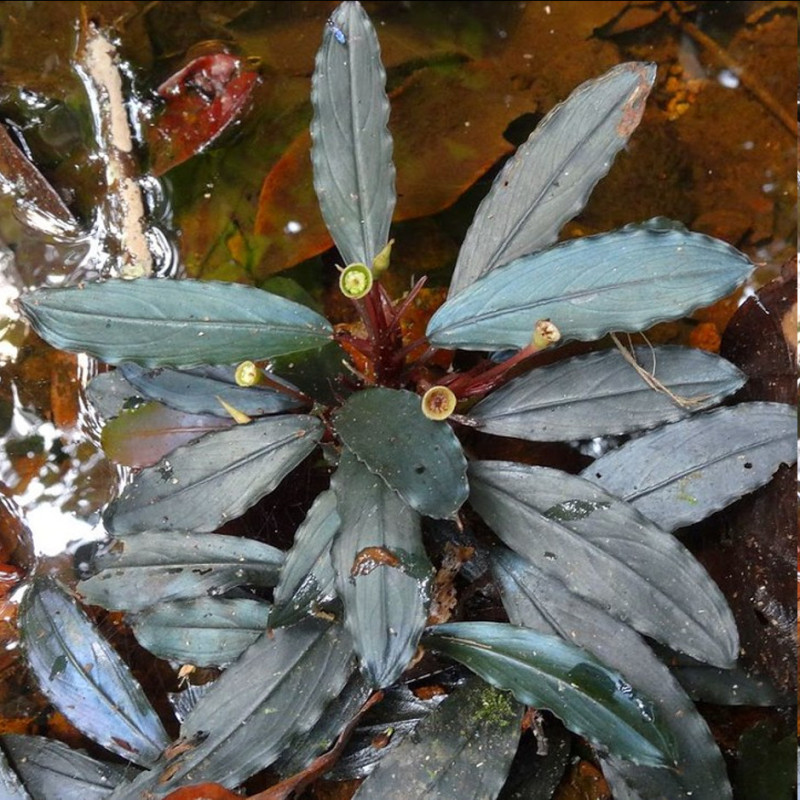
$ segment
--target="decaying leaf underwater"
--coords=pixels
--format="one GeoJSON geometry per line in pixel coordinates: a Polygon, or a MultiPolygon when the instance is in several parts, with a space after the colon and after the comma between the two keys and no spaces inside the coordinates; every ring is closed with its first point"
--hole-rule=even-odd
{"type": "Polygon", "coordinates": [[[673,672],[645,639],[720,670],[734,666],[740,649],[735,622],[721,591],[672,531],[698,521],[769,481],[780,464],[794,461],[795,415],[792,407],[758,401],[712,409],[742,386],[745,376],[719,356],[683,347],[601,349],[536,367],[537,355],[569,341],[586,342],[676,319],[730,294],[751,275],[751,261],[730,245],[661,218],[556,244],[562,225],[577,214],[638,125],[656,72],[652,63],[625,63],[584,84],[546,116],[497,177],[462,244],[446,301],[430,318],[424,341],[406,341],[402,321],[425,280],[395,301],[379,281],[390,265],[395,173],[385,80],[376,33],[358,2],[343,2],[325,27],[312,82],[312,159],[319,206],[342,260],[341,291],[357,311],[359,325],[336,325],[300,303],[244,285],[154,278],[114,279],[27,293],[19,303],[36,332],[56,347],[89,354],[119,368],[96,379],[89,395],[145,398],[181,412],[226,420],[137,474],[103,516],[112,539],[75,590],[82,602],[124,612],[141,645],[173,663],[224,669],[181,716],[179,739],[173,743],[140,687],[73,598],[52,580],[35,581],[20,612],[27,657],[45,695],[80,730],[131,765],[126,769],[36,737],[4,737],[10,764],[0,762],[0,772],[13,797],[102,797],[114,800],[166,797],[196,783],[236,788],[267,766],[287,777],[311,768],[376,691],[390,721],[402,705],[415,725],[383,724],[391,746],[364,743],[354,776],[366,776],[357,797],[498,797],[523,733],[524,706],[551,713],[541,770],[529,779],[542,786],[567,763],[569,737],[552,718],[588,743],[616,797],[716,800],[732,797],[724,762],[706,723],[673,672]],[[218,533],[303,466],[330,475],[329,486],[314,499],[288,553],[263,542],[218,533]],[[482,459],[469,436],[474,431],[539,443],[629,437],[575,475],[544,465],[482,459]],[[443,538],[462,548],[456,571],[483,577],[499,595],[508,623],[432,610],[437,576],[430,558],[443,538]],[[324,398],[307,389],[287,364],[326,371],[332,357],[349,365],[331,378],[324,398]],[[422,702],[406,689],[429,673],[450,690],[444,700],[422,702]]]}

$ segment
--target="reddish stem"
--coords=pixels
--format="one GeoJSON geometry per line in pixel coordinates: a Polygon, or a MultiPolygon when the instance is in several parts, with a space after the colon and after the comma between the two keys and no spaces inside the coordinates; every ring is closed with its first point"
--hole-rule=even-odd
{"type": "Polygon", "coordinates": [[[508,379],[510,371],[532,356],[544,349],[531,344],[521,349],[504,361],[488,369],[482,364],[466,373],[457,375],[446,383],[459,399],[463,399],[486,393],[496,388],[508,379]]]}

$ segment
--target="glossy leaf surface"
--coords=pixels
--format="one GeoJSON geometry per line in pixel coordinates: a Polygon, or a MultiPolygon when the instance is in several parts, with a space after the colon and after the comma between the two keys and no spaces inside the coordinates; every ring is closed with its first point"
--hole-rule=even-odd
{"type": "Polygon", "coordinates": [[[650,522],[629,505],[583,479],[556,470],[513,463],[485,461],[470,464],[471,505],[509,547],[545,571],[563,581],[569,590],[598,604],[611,614],[642,632],[696,658],[724,667],[734,662],[739,649],[735,623],[724,596],[700,564],[679,541],[650,522]]]}
{"type": "Polygon", "coordinates": [[[369,388],[352,395],[334,415],[334,428],[344,443],[362,462],[402,496],[409,505],[421,514],[441,518],[452,516],[466,500],[468,489],[466,478],[466,461],[459,441],[447,423],[434,421],[424,416],[421,409],[421,398],[412,392],[383,388],[369,388]]]}
{"type": "Polygon", "coordinates": [[[152,466],[177,447],[187,444],[210,432],[231,427],[234,423],[230,416],[227,421],[217,416],[184,413],[155,402],[148,402],[130,410],[125,410],[105,425],[101,435],[101,441],[105,454],[117,464],[134,467],[152,466]]]}
{"type": "Polygon", "coordinates": [[[325,319],[307,307],[249,286],[231,283],[172,280],[141,279],[135,281],[113,280],[76,287],[37,290],[20,298],[20,306],[37,332],[55,348],[76,352],[85,352],[108,363],[131,361],[147,366],[190,366],[231,363],[249,359],[258,360],[324,345],[331,337],[331,327],[325,319]]]}
{"type": "Polygon", "coordinates": [[[606,667],[587,652],[554,636],[542,635],[532,630],[502,623],[482,622],[463,622],[438,625],[430,628],[424,639],[426,645],[463,663],[492,685],[511,692],[521,703],[553,711],[571,731],[584,736],[626,759],[654,766],[668,765],[673,762],[672,743],[661,721],[653,719],[653,702],[644,695],[634,691],[619,673],[606,667]]]}
{"type": "Polygon", "coordinates": [[[169,742],[159,719],[136,680],[110,645],[101,637],[83,611],[54,582],[42,580],[31,586],[24,598],[20,612],[20,627],[25,645],[28,662],[42,691],[76,728],[110,751],[129,761],[145,766],[153,765],[169,742]]]}
{"type": "Polygon", "coordinates": [[[463,686],[458,688],[418,725],[413,736],[409,736],[381,760],[372,774],[361,786],[354,796],[356,800],[418,800],[435,797],[474,800],[496,797],[504,782],[519,742],[522,706],[505,693],[497,690],[473,676],[463,686]]]}
{"type": "Polygon", "coordinates": [[[599,458],[582,472],[583,476],[624,499],[663,528],[670,530],[696,522],[768,482],[781,463],[792,464],[796,459],[797,420],[795,408],[779,403],[753,402],[720,409],[667,426],[631,441],[599,458]]]}
{"type": "Polygon", "coordinates": [[[9,754],[12,762],[35,800],[55,798],[59,800],[103,800],[109,796],[117,784],[130,779],[135,773],[133,768],[98,761],[82,751],[72,749],[62,742],[44,737],[7,734],[2,737],[2,744],[9,754]]]}
{"type": "Polygon", "coordinates": [[[198,734],[207,733],[207,737],[185,755],[177,757],[178,769],[164,784],[164,789],[211,780],[229,787],[235,786],[260,769],[271,764],[295,736],[307,730],[317,721],[328,702],[342,690],[353,668],[352,649],[349,637],[340,627],[314,620],[306,620],[291,628],[275,630],[272,634],[263,636],[233,665],[224,672],[209,692],[200,699],[180,730],[182,737],[190,741],[198,734]]]}
{"type": "Polygon", "coordinates": [[[268,418],[210,434],[174,451],[157,465],[142,471],[105,512],[104,520],[109,531],[116,534],[156,530],[174,530],[213,531],[224,522],[238,516],[269,492],[313,450],[323,431],[318,418],[302,415],[287,415],[268,418]]]}
{"type": "Polygon", "coordinates": [[[324,32],[322,45],[316,57],[311,99],[314,112],[311,126],[314,185],[323,218],[346,265],[357,262],[369,265],[386,244],[395,202],[395,170],[392,161],[392,139],[388,130],[389,102],[385,92],[386,75],[380,59],[380,48],[375,31],[366,13],[358,2],[347,0],[335,9],[324,32]]]}
{"type": "Polygon", "coordinates": [[[478,209],[462,245],[450,287],[451,298],[493,268],[542,249],[555,241],[562,225],[582,209],[595,185],[608,171],[614,158],[638,125],[656,73],[655,64],[631,62],[617,66],[604,75],[577,88],[566,101],[553,108],[497,176],[490,192],[478,209]]]}
{"type": "MultiPolygon", "coordinates": [[[[229,415],[220,402],[221,399],[248,415],[255,416],[278,413],[299,407],[299,401],[287,394],[263,386],[241,387],[235,383],[235,368],[225,366],[203,367],[192,370],[179,370],[168,368],[145,369],[131,362],[120,364],[119,370],[128,382],[142,395],[178,410],[193,414],[209,414],[229,419],[229,415]]],[[[292,390],[291,384],[273,376],[273,380],[284,383],[292,390]]]]}
{"type": "Polygon", "coordinates": [[[480,423],[481,430],[498,435],[538,441],[565,441],[621,434],[677,420],[696,410],[713,405],[742,386],[745,378],[733,365],[715,355],[696,349],[672,347],[635,348],[636,361],[675,395],[693,402],[690,406],[682,406],[665,393],[653,390],[616,349],[596,352],[535,369],[511,381],[485,398],[470,410],[469,417],[480,423]]]}
{"type": "Polygon", "coordinates": [[[331,543],[340,526],[335,493],[329,490],[321,493],[313,503],[304,521],[296,531],[294,545],[287,553],[274,594],[274,604],[269,621],[270,627],[279,627],[294,623],[311,612],[314,603],[320,603],[334,594],[335,575],[330,555],[331,543]]]}
{"type": "Polygon", "coordinates": [[[119,540],[110,551],[95,557],[93,564],[96,574],[78,584],[78,590],[86,602],[109,609],[137,612],[151,606],[177,600],[201,597],[222,593],[239,585],[270,586],[275,584],[283,558],[282,551],[252,539],[214,534],[193,534],[171,531],[157,533],[142,533],[119,540]]]}
{"type": "Polygon", "coordinates": [[[201,667],[223,666],[232,662],[266,630],[270,609],[269,604],[254,600],[201,597],[195,599],[174,601],[152,605],[134,618],[132,627],[134,634],[141,645],[160,658],[201,667]]]}
{"type": "Polygon", "coordinates": [[[12,139],[4,125],[0,125],[0,193],[13,199],[16,214],[23,223],[35,230],[50,235],[57,234],[71,236],[77,236],[79,229],[78,223],[58,193],[12,139]]]}
{"type": "Polygon", "coordinates": [[[753,267],[747,257],[726,243],[701,234],[646,224],[589,237],[570,240],[534,255],[522,257],[504,267],[491,272],[448,301],[432,316],[427,328],[430,342],[439,347],[488,350],[525,347],[530,343],[536,320],[549,319],[558,327],[563,340],[594,340],[611,331],[641,331],[657,322],[677,318],[726,296],[745,280],[753,267]]]}
{"type": "Polygon", "coordinates": [[[432,572],[422,541],[419,516],[388,486],[353,456],[344,452],[331,482],[336,497],[341,526],[332,548],[332,559],[337,578],[337,590],[345,609],[345,624],[351,634],[364,671],[376,688],[388,686],[396,680],[411,660],[426,622],[429,584],[432,572]]]}
{"type": "Polygon", "coordinates": [[[547,574],[511,551],[499,549],[493,553],[493,572],[500,587],[502,601],[512,623],[547,633],[554,632],[563,639],[587,650],[605,665],[621,673],[634,691],[642,692],[651,698],[655,716],[669,729],[674,745],[678,771],[639,767],[621,762],[618,769],[633,781],[642,780],[658,786],[663,796],[675,800],[724,800],[731,797],[725,763],[709,729],[689,698],[666,667],[633,629],[616,620],[590,601],[576,596],[558,579],[547,574]]]}

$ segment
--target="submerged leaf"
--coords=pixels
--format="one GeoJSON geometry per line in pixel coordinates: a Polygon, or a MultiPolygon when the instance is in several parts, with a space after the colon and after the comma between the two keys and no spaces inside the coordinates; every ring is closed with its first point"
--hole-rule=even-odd
{"type": "Polygon", "coordinates": [[[562,225],[582,209],[595,185],[608,171],[614,158],[638,125],[656,74],[655,64],[633,62],[619,65],[601,77],[584,83],[573,92],[568,99],[551,110],[496,178],[490,192],[479,207],[462,245],[450,286],[450,297],[455,295],[486,273],[523,255],[531,254],[555,242],[562,225]]]}
{"type": "MultiPolygon", "coordinates": [[[[297,397],[265,386],[240,387],[235,381],[235,368],[226,366],[203,367],[192,370],[179,370],[167,368],[145,369],[131,362],[120,364],[119,370],[128,382],[144,396],[163,403],[172,408],[192,414],[209,414],[225,418],[229,416],[221,404],[221,399],[248,415],[257,416],[288,411],[301,405],[297,397]]],[[[289,391],[297,392],[297,388],[275,376],[271,376],[272,381],[286,386],[289,391]]]]}
{"type": "Polygon", "coordinates": [[[311,126],[314,185],[324,220],[346,265],[357,262],[369,265],[386,244],[395,202],[395,170],[392,161],[392,139],[388,130],[389,102],[385,92],[386,75],[380,59],[380,48],[373,26],[360,4],[351,0],[340,4],[332,14],[316,58],[311,97],[314,114],[311,126]]]}
{"type": "Polygon", "coordinates": [[[745,378],[733,365],[718,356],[691,348],[659,347],[655,348],[634,348],[637,363],[678,398],[687,400],[686,405],[647,384],[641,375],[615,349],[592,353],[535,369],[511,381],[470,409],[469,416],[480,424],[481,430],[498,435],[538,441],[564,441],[622,434],[677,420],[697,410],[716,404],[743,385],[745,378]]]}
{"type": "Polygon", "coordinates": [[[487,622],[460,622],[431,627],[423,640],[426,645],[463,663],[492,685],[512,692],[519,701],[540,709],[549,709],[559,716],[568,728],[626,759],[651,766],[663,766],[673,763],[673,743],[661,720],[654,716],[652,701],[643,694],[634,691],[621,675],[605,666],[587,652],[556,637],[507,624],[487,622]]]}
{"type": "Polygon", "coordinates": [[[107,642],[100,636],[82,610],[53,581],[41,580],[34,583],[25,596],[20,611],[20,625],[29,664],[43,692],[74,726],[107,749],[127,760],[149,767],[158,759],[169,740],[156,713],[126,665],[107,642]]]}
{"type": "Polygon", "coordinates": [[[677,539],[658,528],[629,505],[583,479],[556,470],[513,463],[485,461],[470,464],[471,505],[507,545],[549,574],[562,580],[571,591],[598,604],[612,615],[642,632],[696,658],[724,667],[734,662],[738,652],[738,637],[735,623],[725,598],[704,569],[677,539]]]}
{"type": "Polygon", "coordinates": [[[0,195],[8,196],[13,200],[16,214],[24,224],[39,232],[50,235],[57,234],[73,238],[79,231],[78,223],[58,193],[14,142],[4,125],[0,124],[0,195]]]}
{"type": "Polygon", "coordinates": [[[677,770],[657,770],[620,763],[619,770],[633,781],[644,780],[660,787],[660,792],[648,796],[661,796],[676,800],[724,800],[731,797],[725,763],[707,725],[679,684],[645,642],[628,626],[614,619],[596,605],[573,594],[562,582],[511,551],[499,549],[493,553],[492,568],[500,587],[502,601],[512,623],[532,628],[542,633],[555,633],[563,639],[586,649],[605,665],[619,671],[635,691],[640,691],[651,698],[655,714],[670,731],[675,744],[677,770]]]}
{"type": "Polygon", "coordinates": [[[79,583],[77,588],[86,602],[112,610],[135,612],[167,602],[222,593],[237,586],[272,586],[276,583],[279,569],[283,561],[283,552],[269,545],[243,537],[166,531],[157,533],[143,533],[121,539],[111,551],[97,556],[94,561],[95,575],[79,583]]]}
{"type": "Polygon", "coordinates": [[[669,425],[633,440],[601,457],[584,470],[582,475],[624,499],[663,528],[670,530],[696,522],[768,482],[782,463],[791,464],[796,460],[797,417],[795,407],[776,403],[754,402],[720,409],[669,425]]]}
{"type": "Polygon", "coordinates": [[[484,276],[441,306],[428,323],[428,338],[434,346],[475,350],[496,350],[525,347],[530,344],[536,320],[549,319],[558,327],[563,340],[592,340],[612,331],[640,331],[660,321],[674,319],[726,296],[747,278],[753,266],[747,257],[725,242],[701,234],[647,224],[569,241],[530,256],[525,256],[484,276]]]}
{"type": "Polygon", "coordinates": [[[354,795],[355,800],[418,800],[437,797],[464,800],[479,800],[496,797],[504,782],[519,741],[523,707],[505,693],[472,676],[465,685],[456,689],[417,726],[413,736],[408,736],[379,762],[375,770],[354,795]]]}
{"type": "Polygon", "coordinates": [[[201,667],[223,666],[232,662],[266,630],[270,609],[268,604],[257,600],[202,597],[152,605],[134,618],[132,626],[134,634],[141,645],[158,657],[201,667]]]}
{"type": "Polygon", "coordinates": [[[270,627],[280,627],[294,623],[311,612],[315,603],[322,603],[334,593],[335,574],[330,556],[331,543],[340,526],[335,493],[329,490],[321,493],[312,504],[304,521],[296,531],[294,544],[287,554],[274,595],[274,605],[269,620],[270,627]]]}
{"type": "Polygon", "coordinates": [[[363,669],[376,688],[391,685],[405,669],[413,655],[426,622],[429,584],[432,572],[422,541],[419,516],[387,485],[350,454],[344,452],[332,480],[341,526],[332,550],[332,560],[336,572],[338,594],[344,604],[346,625],[352,636],[363,669]]]}
{"type": "Polygon", "coordinates": [[[108,363],[132,361],[148,366],[170,365],[175,366],[233,363],[248,359],[258,360],[322,346],[331,339],[332,329],[328,321],[309,308],[258,289],[240,284],[188,280],[141,279],[136,281],[112,280],[76,287],[39,289],[19,298],[20,306],[37,332],[55,348],[76,352],[85,352],[108,363]]]}
{"type": "Polygon", "coordinates": [[[101,437],[104,453],[115,462],[124,466],[141,467],[151,466],[173,450],[194,440],[212,431],[230,427],[232,423],[216,416],[193,414],[177,411],[159,403],[151,402],[123,412],[104,426],[101,437]]]}
{"type": "Polygon", "coordinates": [[[133,386],[126,381],[119,370],[100,373],[90,380],[85,390],[86,397],[92,407],[105,421],[117,416],[137,399],[140,403],[144,398],[138,397],[137,393],[133,386]]]}
{"type": "Polygon", "coordinates": [[[241,514],[268,493],[313,450],[322,433],[322,426],[317,418],[304,415],[287,415],[272,417],[210,434],[173,452],[156,466],[143,470],[106,511],[104,521],[109,531],[116,534],[155,530],[172,530],[213,531],[224,522],[241,514]]]}
{"type": "Polygon", "coordinates": [[[26,786],[36,799],[47,800],[54,798],[61,800],[103,800],[108,797],[116,786],[131,778],[135,773],[131,767],[97,761],[82,751],[74,750],[59,741],[42,737],[7,734],[2,737],[2,745],[7,750],[16,769],[22,777],[26,786]]]}
{"type": "Polygon", "coordinates": [[[461,506],[467,498],[466,463],[460,443],[448,424],[428,419],[421,410],[421,398],[412,392],[383,388],[369,388],[352,395],[334,415],[334,427],[345,445],[373,472],[377,474],[413,508],[421,514],[438,518],[451,517],[461,506]]]}
{"type": "Polygon", "coordinates": [[[248,68],[244,58],[223,52],[197,57],[157,88],[165,106],[152,124],[145,127],[151,161],[150,170],[153,175],[161,175],[209,146],[231,125],[247,106],[258,79],[258,72],[248,68]]]}

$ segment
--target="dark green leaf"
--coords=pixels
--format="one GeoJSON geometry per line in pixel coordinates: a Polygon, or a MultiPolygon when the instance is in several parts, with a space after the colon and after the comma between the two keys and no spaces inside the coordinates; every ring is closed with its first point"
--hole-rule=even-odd
{"type": "Polygon", "coordinates": [[[786,695],[781,695],[767,679],[753,674],[738,664],[731,669],[722,669],[701,664],[689,665],[678,664],[672,667],[672,673],[690,697],[696,701],[720,705],[741,706],[772,706],[791,705],[792,699],[786,695]]]}
{"type": "Polygon", "coordinates": [[[537,441],[565,441],[621,434],[677,420],[695,411],[713,405],[742,386],[746,378],[733,365],[715,355],[696,349],[673,347],[635,348],[636,361],[675,395],[693,402],[684,407],[663,392],[654,391],[616,349],[592,353],[533,370],[497,390],[470,410],[469,416],[480,423],[482,430],[493,434],[537,441]]]}
{"type": "Polygon", "coordinates": [[[551,110],[496,178],[489,194],[478,209],[462,245],[450,287],[450,297],[455,295],[486,273],[521,256],[538,251],[554,242],[562,225],[582,209],[595,185],[608,171],[614,158],[636,128],[656,74],[655,64],[633,62],[619,65],[604,75],[579,86],[568,99],[551,110]]]}
{"type": "Polygon", "coordinates": [[[537,731],[535,743],[532,733],[524,734],[511,767],[508,778],[496,800],[552,800],[555,792],[562,780],[570,760],[572,737],[558,720],[544,719],[543,724],[544,741],[537,731]]]}
{"type": "Polygon", "coordinates": [[[723,595],[699,563],[679,541],[650,522],[629,505],[580,478],[556,470],[513,463],[485,461],[470,464],[471,504],[507,545],[546,572],[562,580],[571,591],[600,605],[609,613],[643,633],[702,660],[721,666],[730,666],[738,654],[738,638],[735,622],[723,595]],[[547,511],[569,504],[587,504],[595,510],[572,519],[557,519],[547,511]]]}
{"type": "Polygon", "coordinates": [[[318,620],[306,620],[295,626],[265,634],[250,647],[237,662],[226,670],[208,693],[200,699],[181,729],[182,738],[190,742],[200,736],[201,741],[185,755],[176,757],[177,770],[159,788],[166,790],[193,783],[217,782],[229,787],[235,786],[259,770],[271,764],[295,736],[309,730],[318,720],[327,704],[340,693],[353,669],[352,648],[349,638],[340,626],[331,626],[318,620]]]}
{"type": "Polygon", "coordinates": [[[590,237],[571,240],[531,256],[526,256],[488,274],[440,307],[428,323],[428,338],[434,346],[475,350],[522,348],[530,344],[536,320],[549,319],[559,328],[563,339],[593,340],[611,331],[640,331],[660,321],[677,318],[726,296],[745,280],[753,267],[748,258],[728,244],[705,235],[644,224],[590,237]]]}
{"type": "Polygon", "coordinates": [[[37,290],[20,298],[19,303],[35,330],[55,348],[76,352],[85,352],[109,363],[132,361],[148,366],[194,366],[206,364],[229,364],[248,359],[256,360],[322,346],[332,336],[332,329],[326,320],[308,308],[252,287],[230,283],[171,280],[142,279],[134,281],[113,280],[76,287],[37,290]]]}
{"type": "Polygon", "coordinates": [[[410,506],[423,515],[440,518],[451,517],[461,506],[467,498],[466,463],[460,443],[447,423],[428,419],[421,411],[421,398],[412,392],[381,388],[371,388],[353,394],[334,416],[334,425],[337,433],[348,448],[375,473],[402,496],[410,506]]]}
{"type": "Polygon", "coordinates": [[[738,757],[733,781],[737,797],[749,800],[770,800],[793,797],[798,790],[797,779],[798,772],[797,741],[793,726],[776,725],[775,721],[768,719],[761,721],[745,730],[741,735],[738,742],[738,757]]]}
{"type": "Polygon", "coordinates": [[[312,82],[311,100],[314,111],[311,127],[314,185],[324,220],[345,263],[361,262],[369,266],[386,244],[395,202],[395,170],[392,161],[392,139],[388,130],[389,102],[385,92],[386,75],[380,58],[380,47],[372,24],[358,2],[343,2],[334,11],[324,33],[322,45],[318,52],[312,82]]]}
{"type": "Polygon", "coordinates": [[[419,516],[389,487],[348,452],[343,452],[339,466],[332,478],[331,485],[336,494],[341,527],[332,547],[332,560],[337,576],[337,590],[345,609],[345,624],[351,634],[364,671],[376,688],[391,685],[404,670],[414,654],[427,617],[428,592],[432,571],[422,542],[419,516]]]}
{"type": "Polygon", "coordinates": [[[333,491],[325,491],[318,496],[312,505],[304,521],[296,531],[294,544],[287,554],[274,595],[274,606],[269,619],[270,627],[279,627],[294,623],[311,612],[315,604],[320,604],[332,598],[334,594],[335,575],[330,556],[330,548],[334,536],[339,529],[340,522],[336,507],[336,497],[333,491]]]}
{"type": "Polygon", "coordinates": [[[140,644],[155,655],[161,658],[203,667],[225,665],[232,662],[266,630],[270,609],[268,603],[245,599],[223,599],[207,597],[152,605],[133,620],[133,632],[140,644]]]}
{"type": "Polygon", "coordinates": [[[557,578],[549,576],[529,562],[508,550],[498,549],[493,555],[493,571],[501,589],[501,597],[511,622],[546,633],[554,632],[565,640],[586,649],[602,663],[622,674],[633,690],[651,698],[655,715],[668,729],[675,744],[677,772],[622,764],[618,771],[632,780],[653,780],[662,788],[662,796],[675,800],[724,800],[731,797],[724,760],[707,725],[667,668],[640,637],[628,626],[614,619],[590,601],[576,596],[557,578]]]}
{"type": "Polygon", "coordinates": [[[402,684],[385,689],[383,700],[367,712],[349,740],[344,752],[328,775],[333,780],[347,780],[366,777],[386,754],[399,745],[405,736],[415,730],[420,721],[428,716],[444,698],[443,694],[424,699],[420,698],[402,684]]]}
{"type": "MultiPolygon", "coordinates": [[[[372,692],[372,688],[360,671],[355,670],[350,679],[338,696],[329,703],[320,719],[313,727],[292,741],[272,767],[284,777],[296,774],[307,768],[315,758],[330,749],[345,726],[351,722],[372,692]]],[[[326,777],[331,777],[330,773],[326,773],[326,777]]]]}
{"type": "Polygon", "coordinates": [[[169,741],[158,717],[126,665],[111,647],[98,633],[78,605],[50,580],[41,580],[34,583],[25,595],[20,611],[20,625],[28,662],[42,691],[75,727],[107,749],[129,761],[145,766],[155,762],[169,741]]]}
{"type": "Polygon", "coordinates": [[[135,467],[151,466],[178,447],[187,444],[212,431],[228,428],[235,424],[230,415],[226,421],[218,416],[191,414],[173,409],[156,402],[147,402],[132,409],[123,411],[104,426],[101,436],[103,450],[109,458],[121,465],[135,467]]]}
{"type": "Polygon", "coordinates": [[[87,602],[109,609],[137,612],[154,605],[176,600],[202,597],[222,593],[239,585],[272,586],[276,583],[279,569],[283,561],[283,553],[272,546],[246,538],[211,534],[194,534],[166,531],[159,533],[144,533],[126,537],[117,542],[112,550],[96,557],[94,563],[97,574],[78,584],[78,590],[87,602]]]}
{"type": "Polygon", "coordinates": [[[494,686],[511,691],[520,702],[554,712],[570,730],[629,760],[654,766],[669,765],[673,760],[672,743],[660,720],[654,718],[653,703],[648,697],[634,691],[620,674],[606,667],[587,652],[554,636],[543,635],[528,629],[502,623],[482,622],[463,622],[433,626],[423,639],[426,645],[460,661],[494,686]]]}
{"type": "Polygon", "coordinates": [[[105,513],[104,520],[109,531],[116,534],[161,530],[213,531],[224,522],[236,517],[277,487],[281,480],[313,450],[322,433],[322,426],[317,418],[304,415],[287,415],[268,418],[210,434],[174,451],[156,466],[142,470],[105,513]]]}
{"type": "MultiPolygon", "coordinates": [[[[116,786],[136,775],[133,768],[97,761],[82,751],[74,750],[59,741],[43,737],[7,734],[2,737],[2,744],[9,754],[11,760],[35,800],[103,800],[108,797],[116,786]]],[[[7,797],[0,792],[0,796],[7,797]]]]}
{"type": "MultiPolygon", "coordinates": [[[[119,370],[128,382],[145,397],[164,403],[172,408],[192,414],[210,414],[230,419],[229,412],[221,405],[221,399],[238,410],[250,416],[280,413],[297,407],[301,404],[292,396],[264,386],[240,387],[234,381],[235,368],[226,366],[203,367],[192,370],[179,370],[168,368],[146,369],[130,361],[120,365],[119,370]]],[[[291,385],[275,376],[273,379],[292,389],[291,385]]]]}
{"type": "Polygon", "coordinates": [[[274,374],[279,375],[289,380],[306,394],[321,403],[329,405],[338,405],[341,401],[339,388],[342,384],[342,362],[348,358],[337,342],[330,342],[324,347],[274,359],[271,363],[274,368],[274,374]]]}
{"type": "Polygon", "coordinates": [[[435,710],[418,725],[413,736],[408,736],[379,762],[375,770],[354,795],[357,800],[418,800],[437,797],[470,800],[496,797],[504,782],[519,741],[522,707],[508,695],[473,677],[463,686],[457,689],[435,710]]]}
{"type": "Polygon", "coordinates": [[[791,464],[796,460],[797,417],[794,407],[776,403],[754,402],[720,409],[670,425],[633,440],[601,457],[584,470],[582,475],[624,499],[663,528],[670,530],[698,521],[766,483],[782,463],[791,464]]]}
{"type": "Polygon", "coordinates": [[[5,800],[39,800],[39,798],[32,798],[25,789],[19,777],[11,767],[2,749],[0,749],[0,796],[5,800]]]}

